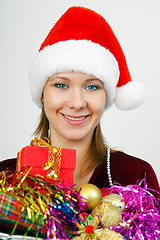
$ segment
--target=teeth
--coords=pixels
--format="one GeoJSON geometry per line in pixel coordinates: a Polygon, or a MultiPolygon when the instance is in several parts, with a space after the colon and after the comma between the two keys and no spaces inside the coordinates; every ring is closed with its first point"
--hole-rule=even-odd
{"type": "Polygon", "coordinates": [[[67,119],[76,121],[85,119],[85,116],[83,117],[76,118],[65,115],[64,115],[67,119]]]}

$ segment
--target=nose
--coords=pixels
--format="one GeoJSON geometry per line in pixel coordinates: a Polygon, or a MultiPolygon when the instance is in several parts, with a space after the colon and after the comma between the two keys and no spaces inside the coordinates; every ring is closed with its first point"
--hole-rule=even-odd
{"type": "Polygon", "coordinates": [[[74,110],[79,110],[84,108],[88,105],[87,104],[83,91],[84,90],[77,89],[73,89],[69,94],[68,101],[67,103],[69,108],[76,109],[74,110]]]}

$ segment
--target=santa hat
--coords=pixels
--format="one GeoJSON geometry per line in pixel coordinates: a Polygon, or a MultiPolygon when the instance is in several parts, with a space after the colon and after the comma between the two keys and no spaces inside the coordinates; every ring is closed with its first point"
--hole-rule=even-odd
{"type": "Polygon", "coordinates": [[[107,95],[106,108],[110,107],[114,101],[117,107],[122,110],[128,110],[136,107],[143,103],[145,96],[144,86],[140,83],[131,81],[131,77],[129,72],[124,54],[118,41],[111,28],[104,18],[97,13],[89,9],[81,7],[71,7],[66,11],[53,27],[44,41],[41,46],[38,53],[33,60],[30,66],[29,75],[32,98],[37,105],[41,106],[41,99],[43,88],[47,80],[56,73],[76,71],[92,75],[102,80],[106,89],[107,95]]]}

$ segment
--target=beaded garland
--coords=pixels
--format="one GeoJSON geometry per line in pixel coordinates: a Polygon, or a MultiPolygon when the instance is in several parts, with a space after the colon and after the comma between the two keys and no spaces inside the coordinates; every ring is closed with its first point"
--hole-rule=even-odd
{"type": "Polygon", "coordinates": [[[105,145],[107,149],[107,172],[108,180],[111,187],[113,185],[111,173],[110,164],[110,149],[108,145],[105,145]]]}

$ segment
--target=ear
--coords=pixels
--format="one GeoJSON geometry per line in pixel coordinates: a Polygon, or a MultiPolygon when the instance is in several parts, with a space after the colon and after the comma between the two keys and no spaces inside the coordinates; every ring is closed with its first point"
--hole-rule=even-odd
{"type": "Polygon", "coordinates": [[[44,103],[43,92],[41,98],[41,103],[44,103]]]}

